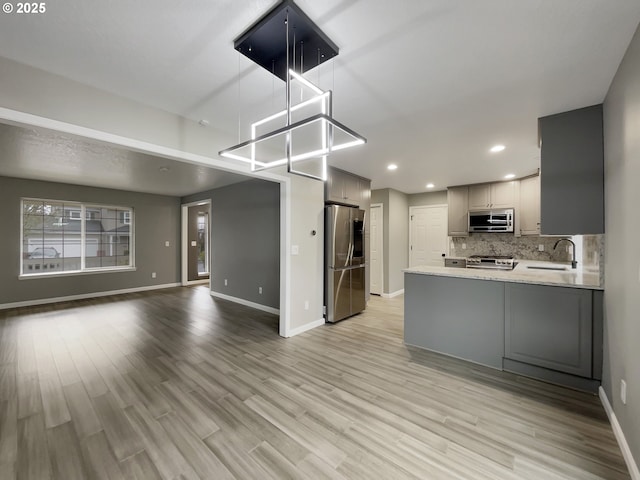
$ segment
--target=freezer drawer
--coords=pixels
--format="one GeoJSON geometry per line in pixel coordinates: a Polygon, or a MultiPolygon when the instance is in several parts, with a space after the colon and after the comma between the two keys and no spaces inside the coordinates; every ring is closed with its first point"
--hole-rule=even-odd
{"type": "Polygon", "coordinates": [[[327,273],[327,312],[326,321],[333,323],[339,321],[360,312],[364,310],[366,306],[365,289],[365,267],[359,267],[336,270],[329,270],[327,273]]]}

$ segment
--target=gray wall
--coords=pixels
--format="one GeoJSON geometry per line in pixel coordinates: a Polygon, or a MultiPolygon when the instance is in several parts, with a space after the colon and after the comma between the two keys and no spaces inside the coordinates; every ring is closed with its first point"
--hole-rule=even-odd
{"type": "Polygon", "coordinates": [[[0,238],[0,304],[28,301],[172,283],[180,282],[180,198],[56,183],[0,177],[0,223],[2,227],[0,238]],[[17,279],[20,272],[20,232],[21,212],[20,201],[22,197],[99,203],[134,207],[135,221],[135,259],[136,271],[60,276],[45,278],[17,279]],[[157,272],[157,278],[151,279],[151,272],[157,272]],[[170,241],[170,247],[165,247],[165,241],[170,241]]]}
{"type": "Polygon", "coordinates": [[[280,189],[277,183],[259,180],[252,180],[182,198],[183,203],[187,203],[211,198],[211,287],[212,291],[279,309],[280,296],[280,189]],[[258,294],[258,287],[263,287],[262,294],[258,294]],[[224,279],[228,280],[227,286],[224,285],[224,279]]]}
{"type": "Polygon", "coordinates": [[[640,216],[638,212],[640,201],[640,28],[636,33],[613,81],[604,103],[605,185],[605,229],[606,233],[605,252],[605,332],[603,386],[612,405],[636,462],[640,462],[640,350],[637,345],[640,338],[640,305],[639,286],[640,249],[637,242],[640,237],[640,216]],[[623,405],[620,399],[620,379],[625,379],[627,383],[627,404],[623,405]]]}
{"type": "Polygon", "coordinates": [[[447,204],[447,190],[431,192],[425,192],[421,193],[411,194],[407,196],[409,206],[419,206],[440,205],[447,204]]]}
{"type": "Polygon", "coordinates": [[[384,271],[383,293],[394,293],[404,288],[404,277],[402,270],[408,267],[409,218],[407,195],[394,189],[372,190],[371,204],[382,203],[384,212],[383,229],[383,253],[384,259],[383,263],[384,271]]]}

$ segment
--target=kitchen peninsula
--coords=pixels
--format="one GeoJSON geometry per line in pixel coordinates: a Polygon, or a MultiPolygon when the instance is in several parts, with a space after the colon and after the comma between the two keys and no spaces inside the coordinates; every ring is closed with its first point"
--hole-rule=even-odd
{"type": "Polygon", "coordinates": [[[570,265],[521,260],[513,270],[505,271],[461,268],[421,266],[404,270],[405,278],[405,343],[499,369],[505,370],[584,390],[595,392],[600,384],[602,365],[602,307],[603,291],[598,270],[579,267],[571,270],[570,265]]]}

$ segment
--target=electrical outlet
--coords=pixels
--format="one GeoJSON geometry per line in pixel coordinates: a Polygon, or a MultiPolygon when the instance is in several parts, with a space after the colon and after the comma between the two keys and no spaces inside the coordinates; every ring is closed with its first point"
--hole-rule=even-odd
{"type": "Polygon", "coordinates": [[[261,294],[263,293],[261,285],[259,288],[258,286],[258,293],[261,294]]]}
{"type": "Polygon", "coordinates": [[[307,299],[304,303],[304,308],[305,310],[309,310],[309,302],[307,299]]]}
{"type": "Polygon", "coordinates": [[[464,251],[467,247],[466,243],[462,243],[461,248],[462,246],[462,248],[464,251]]]}
{"type": "Polygon", "coordinates": [[[151,274],[151,278],[155,279],[157,275],[156,276],[156,272],[152,272],[151,274]]]}
{"type": "Polygon", "coordinates": [[[622,403],[626,405],[626,399],[627,387],[626,382],[625,380],[621,380],[620,385],[620,395],[622,403]]]}
{"type": "Polygon", "coordinates": [[[170,241],[165,241],[165,247],[170,247],[170,241]]]}
{"type": "Polygon", "coordinates": [[[545,249],[543,244],[539,244],[538,249],[541,252],[543,252],[545,249]]]}
{"type": "Polygon", "coordinates": [[[299,246],[297,245],[292,245],[291,248],[291,254],[294,255],[298,255],[299,253],[299,246]]]}
{"type": "Polygon", "coordinates": [[[227,286],[228,284],[228,280],[226,279],[224,279],[224,286],[227,286]]]}

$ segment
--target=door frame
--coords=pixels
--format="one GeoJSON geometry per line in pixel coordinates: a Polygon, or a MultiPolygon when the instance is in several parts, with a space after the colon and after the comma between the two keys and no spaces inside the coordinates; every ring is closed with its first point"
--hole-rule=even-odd
{"type": "Polygon", "coordinates": [[[210,284],[212,274],[211,261],[211,232],[212,230],[211,225],[212,221],[211,208],[211,199],[187,203],[181,205],[181,282],[182,286],[186,286],[200,284],[210,284]],[[209,223],[208,227],[209,231],[208,239],[209,259],[209,276],[208,279],[188,281],[188,250],[189,246],[188,231],[188,208],[201,205],[209,205],[209,223]]]}
{"type": "MultiPolygon", "coordinates": [[[[413,212],[418,208],[440,208],[444,207],[448,209],[448,205],[446,203],[442,204],[424,205],[409,206],[409,239],[408,237],[409,268],[413,264],[412,259],[413,253],[412,248],[412,239],[413,227],[412,220],[413,212]]],[[[447,238],[445,251],[445,255],[449,256],[450,250],[450,246],[449,237],[447,234],[447,238]]]]}
{"type": "MultiPolygon", "coordinates": [[[[384,203],[372,203],[370,206],[370,213],[372,208],[376,207],[380,207],[380,224],[378,229],[379,233],[380,255],[380,293],[375,295],[383,296],[384,292],[384,203]]],[[[369,223],[371,223],[371,212],[370,217],[369,223]]],[[[370,277],[372,270],[370,267],[370,277]]],[[[372,237],[370,237],[370,242],[372,241],[372,237]]],[[[371,267],[371,258],[369,261],[371,267]]],[[[371,287],[371,278],[369,284],[371,287]]]]}

